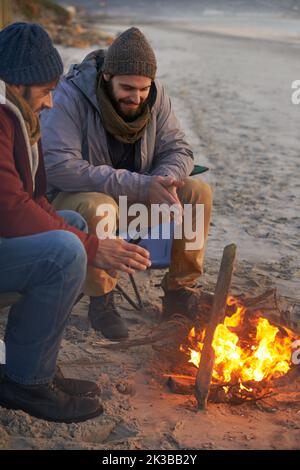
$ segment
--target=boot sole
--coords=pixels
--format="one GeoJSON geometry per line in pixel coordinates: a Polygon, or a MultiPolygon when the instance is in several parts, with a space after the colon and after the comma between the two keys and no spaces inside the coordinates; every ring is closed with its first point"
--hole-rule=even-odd
{"type": "Polygon", "coordinates": [[[67,424],[83,422],[87,420],[95,418],[101,415],[104,411],[103,407],[100,408],[92,413],[81,416],[74,418],[54,418],[42,416],[41,414],[30,411],[27,409],[6,403],[5,403],[0,400],[0,406],[6,409],[17,410],[19,410],[24,412],[36,418],[51,422],[65,423],[67,424]]]}
{"type": "Polygon", "coordinates": [[[103,329],[96,327],[91,324],[91,328],[98,333],[102,333],[101,334],[104,338],[109,340],[112,341],[124,341],[128,339],[129,338],[129,334],[128,331],[126,335],[124,332],[123,336],[111,336],[107,333],[103,331],[103,329]]]}

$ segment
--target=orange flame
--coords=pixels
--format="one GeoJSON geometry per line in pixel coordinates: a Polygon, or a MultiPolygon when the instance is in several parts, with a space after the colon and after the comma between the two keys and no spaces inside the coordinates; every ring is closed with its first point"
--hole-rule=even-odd
{"type": "MultiPolygon", "coordinates": [[[[291,367],[291,347],[292,339],[288,329],[285,336],[279,329],[271,324],[266,318],[249,316],[245,315],[247,309],[232,297],[228,297],[227,305],[233,305],[237,308],[232,316],[226,316],[223,324],[218,325],[215,332],[212,345],[215,352],[215,363],[213,373],[213,383],[240,383],[240,388],[244,389],[243,382],[252,381],[259,382],[263,380],[268,380],[286,374],[291,367]]],[[[188,336],[189,347],[180,346],[180,350],[189,355],[189,362],[199,367],[205,332],[197,333],[194,326],[188,336]]],[[[249,392],[253,390],[246,388],[249,392]]]]}

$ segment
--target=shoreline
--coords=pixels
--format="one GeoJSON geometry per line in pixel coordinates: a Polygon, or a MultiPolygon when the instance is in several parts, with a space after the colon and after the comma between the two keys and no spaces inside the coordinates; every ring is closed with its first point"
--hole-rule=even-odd
{"type": "MultiPolygon", "coordinates": [[[[260,29],[243,28],[243,23],[238,28],[233,26],[233,24],[226,26],[219,24],[205,24],[205,21],[201,22],[182,21],[174,20],[159,19],[151,18],[153,19],[137,18],[133,17],[123,18],[116,16],[104,16],[90,18],[88,15],[88,21],[101,27],[121,25],[130,27],[133,26],[159,27],[164,29],[181,33],[188,33],[203,36],[237,40],[256,41],[270,43],[287,44],[300,45],[300,18],[288,20],[299,26],[298,32],[290,33],[286,31],[268,31],[260,29]]],[[[232,17],[228,20],[233,21],[232,17]]],[[[251,18],[245,18],[246,21],[251,18]]]]}

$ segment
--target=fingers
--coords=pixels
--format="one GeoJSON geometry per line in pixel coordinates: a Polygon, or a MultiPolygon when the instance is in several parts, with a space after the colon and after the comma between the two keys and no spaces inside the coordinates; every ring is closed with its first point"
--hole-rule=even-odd
{"type": "Polygon", "coordinates": [[[157,180],[160,185],[160,187],[158,191],[160,194],[160,199],[165,203],[170,204],[168,205],[176,204],[180,203],[180,202],[177,195],[177,188],[181,188],[185,183],[182,181],[178,181],[176,180],[172,177],[157,177],[157,180]]]}
{"type": "Polygon", "coordinates": [[[174,204],[178,205],[178,203],[181,207],[181,203],[178,197],[177,190],[177,188],[173,186],[168,189],[168,190],[176,200],[176,203],[174,204]]]}
{"type": "MultiPolygon", "coordinates": [[[[144,257],[137,253],[130,255],[129,257],[128,255],[128,260],[133,262],[139,264],[140,267],[136,267],[136,269],[146,269],[150,267],[151,266],[151,262],[150,259],[144,257]]],[[[129,262],[126,264],[130,264],[128,265],[133,266],[133,264],[129,262]]]]}
{"type": "Polygon", "coordinates": [[[165,187],[168,187],[175,184],[173,183],[177,181],[172,177],[164,177],[160,176],[158,181],[159,181],[160,184],[165,187]]]}
{"type": "Polygon", "coordinates": [[[131,258],[130,258],[127,263],[126,263],[129,268],[141,271],[144,271],[149,267],[143,263],[141,263],[131,258]]]}
{"type": "Polygon", "coordinates": [[[120,240],[123,250],[123,254],[120,253],[120,255],[123,259],[121,263],[118,263],[118,266],[115,268],[125,272],[129,273],[134,273],[134,270],[144,271],[151,266],[150,255],[148,251],[141,247],[137,245],[133,245],[129,243],[124,240],[120,240]]]}
{"type": "Polygon", "coordinates": [[[170,205],[177,204],[178,202],[178,201],[177,197],[168,190],[164,188],[161,188],[161,198],[164,203],[166,203],[170,205]]]}
{"type": "Polygon", "coordinates": [[[150,255],[148,251],[141,247],[136,245],[131,244],[122,239],[118,239],[116,240],[110,240],[110,244],[112,249],[114,250],[110,250],[110,256],[106,256],[106,262],[108,270],[113,270],[111,271],[120,270],[129,273],[133,273],[135,269],[143,271],[151,266],[150,255]]]}
{"type": "Polygon", "coordinates": [[[176,181],[178,180],[174,180],[173,186],[178,187],[176,188],[180,188],[184,186],[185,184],[186,183],[182,180],[176,181]]]}
{"type": "Polygon", "coordinates": [[[128,250],[121,255],[119,256],[123,259],[119,260],[119,264],[124,264],[131,268],[139,270],[145,270],[151,266],[151,262],[149,258],[146,258],[138,253],[128,253],[128,250]]]}
{"type": "Polygon", "coordinates": [[[148,259],[150,258],[150,253],[145,249],[138,245],[135,245],[124,241],[126,249],[125,247],[125,249],[131,252],[132,252],[136,253],[145,258],[148,259]]]}
{"type": "Polygon", "coordinates": [[[173,186],[177,188],[180,188],[184,186],[185,184],[186,183],[182,180],[176,180],[175,178],[171,177],[158,177],[160,178],[159,182],[165,187],[173,186]]]}
{"type": "Polygon", "coordinates": [[[145,271],[151,264],[152,263],[148,260],[146,264],[143,260],[142,263],[139,258],[136,259],[132,257],[127,257],[124,261],[124,263],[122,263],[118,264],[118,269],[122,271],[127,273],[132,274],[136,271],[134,270],[145,271]]]}
{"type": "Polygon", "coordinates": [[[143,266],[142,269],[139,264],[140,263],[135,263],[131,261],[127,262],[131,264],[131,265],[123,263],[118,264],[117,269],[119,271],[121,271],[130,274],[134,274],[136,270],[144,271],[147,268],[143,266]]]}

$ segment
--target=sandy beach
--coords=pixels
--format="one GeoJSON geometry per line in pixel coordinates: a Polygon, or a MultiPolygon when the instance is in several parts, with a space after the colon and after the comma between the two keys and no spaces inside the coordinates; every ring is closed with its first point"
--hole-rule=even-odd
{"type": "MultiPolygon", "coordinates": [[[[213,11],[192,21],[191,14],[180,20],[177,14],[159,18],[124,15],[118,17],[115,9],[110,16],[103,17],[99,28],[114,35],[132,25],[140,27],[150,40],[156,52],[158,61],[158,77],[166,86],[176,112],[193,148],[196,162],[211,168],[203,177],[214,189],[214,209],[206,256],[205,274],[198,282],[210,291],[214,289],[223,248],[229,243],[237,243],[237,261],[232,284],[232,294],[257,295],[269,288],[275,288],[290,310],[295,328],[300,320],[300,240],[300,180],[299,137],[300,105],[291,104],[292,82],[300,78],[300,18],[275,14],[271,16],[251,14],[225,17],[213,11]]],[[[245,404],[235,407],[223,404],[211,404],[206,414],[196,414],[192,398],[169,393],[162,378],[168,367],[157,350],[149,345],[122,350],[106,349],[101,346],[108,343],[90,328],[87,318],[88,298],[84,297],[75,308],[65,335],[59,361],[66,375],[95,379],[99,383],[106,412],[104,416],[86,423],[69,425],[42,422],[23,413],[0,409],[0,447],[8,449],[295,449],[300,448],[300,394],[295,392],[293,405],[288,404],[282,396],[268,408],[245,404]]],[[[122,298],[119,305],[130,326],[130,338],[143,337],[159,324],[160,298],[162,292],[158,286],[163,272],[138,275],[141,292],[148,305],[144,313],[136,314],[122,298]]],[[[60,48],[66,69],[72,63],[82,60],[92,49],[60,48]]],[[[6,315],[0,315],[2,332],[6,321],[6,315]]],[[[125,277],[121,285],[129,286],[125,277]]]]}

